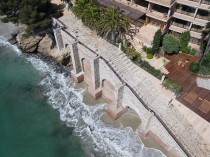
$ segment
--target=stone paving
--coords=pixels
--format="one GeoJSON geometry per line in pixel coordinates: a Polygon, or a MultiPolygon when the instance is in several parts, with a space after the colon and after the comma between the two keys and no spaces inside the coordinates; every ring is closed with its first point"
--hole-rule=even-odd
{"type": "Polygon", "coordinates": [[[210,145],[192,128],[190,124],[180,112],[176,108],[169,105],[170,98],[167,97],[157,89],[155,85],[145,75],[146,72],[143,72],[136,67],[126,56],[123,52],[103,39],[97,36],[96,33],[90,30],[83,25],[80,20],[79,20],[71,13],[66,16],[61,17],[60,20],[68,27],[67,30],[69,32],[80,41],[105,58],[106,58],[122,78],[139,93],[143,100],[159,115],[182,143],[191,155],[195,157],[205,157],[210,156],[210,145]]]}

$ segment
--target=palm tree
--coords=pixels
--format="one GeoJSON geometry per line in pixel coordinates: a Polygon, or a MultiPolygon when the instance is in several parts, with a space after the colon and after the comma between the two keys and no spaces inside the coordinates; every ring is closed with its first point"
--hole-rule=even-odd
{"type": "Polygon", "coordinates": [[[126,17],[122,15],[122,11],[118,8],[112,6],[112,7],[107,8],[104,14],[102,14],[100,19],[96,27],[97,29],[100,33],[105,35],[105,37],[109,37],[107,36],[111,34],[111,38],[114,43],[117,33],[120,35],[120,34],[125,32],[129,30],[130,25],[126,17]]]}
{"type": "Polygon", "coordinates": [[[82,22],[84,20],[86,13],[85,15],[84,11],[87,7],[87,5],[89,2],[89,0],[77,0],[74,5],[72,9],[72,10],[77,17],[82,19],[82,22]]]}
{"type": "Polygon", "coordinates": [[[94,28],[97,22],[98,20],[99,22],[100,17],[101,9],[98,3],[94,1],[95,2],[91,2],[86,5],[86,7],[84,11],[84,15],[83,22],[91,28],[94,28]]]}

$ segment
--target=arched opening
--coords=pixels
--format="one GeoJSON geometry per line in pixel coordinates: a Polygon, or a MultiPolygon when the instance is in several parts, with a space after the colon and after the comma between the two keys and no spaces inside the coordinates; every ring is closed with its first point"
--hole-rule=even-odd
{"type": "Polygon", "coordinates": [[[82,61],[82,66],[84,73],[84,79],[86,83],[90,85],[92,81],[91,74],[91,65],[89,61],[87,59],[83,58],[82,57],[81,63],[82,61]]]}
{"type": "Polygon", "coordinates": [[[113,84],[109,81],[105,79],[103,79],[101,83],[102,91],[102,96],[107,99],[111,101],[114,101],[115,97],[114,94],[115,88],[113,84]]]}

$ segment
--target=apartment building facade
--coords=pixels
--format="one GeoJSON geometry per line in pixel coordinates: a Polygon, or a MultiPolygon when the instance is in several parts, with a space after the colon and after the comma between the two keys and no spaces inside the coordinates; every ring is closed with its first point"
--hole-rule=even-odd
{"type": "Polygon", "coordinates": [[[191,39],[190,42],[198,45],[201,43],[201,39],[204,38],[203,30],[210,19],[210,0],[99,0],[97,1],[106,7],[111,6],[115,6],[120,8],[123,12],[125,16],[128,16],[132,24],[138,27],[150,23],[159,27],[160,27],[163,32],[167,32],[172,34],[178,36],[183,32],[189,30],[191,35],[191,39]]]}

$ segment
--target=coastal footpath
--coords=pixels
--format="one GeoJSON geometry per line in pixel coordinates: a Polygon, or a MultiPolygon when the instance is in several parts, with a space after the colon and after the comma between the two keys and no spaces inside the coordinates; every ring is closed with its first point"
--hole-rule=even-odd
{"type": "MultiPolygon", "coordinates": [[[[91,58],[98,57],[94,54],[91,55],[90,51],[88,51],[87,47],[89,48],[107,60],[111,64],[114,69],[126,83],[130,85],[139,95],[142,99],[164,122],[182,144],[186,150],[190,153],[191,156],[210,156],[210,151],[209,144],[197,132],[180,112],[176,107],[171,108],[169,104],[170,99],[160,92],[150,80],[127,58],[123,52],[114,46],[110,44],[101,38],[97,37],[96,33],[95,33],[87,28],[71,13],[60,18],[60,22],[64,23],[65,31],[61,30],[61,36],[63,36],[66,41],[64,44],[66,48],[75,42],[75,38],[82,43],[87,46],[86,49],[82,48],[80,43],[78,45],[78,51],[81,56],[85,54],[91,58]],[[73,37],[70,40],[69,34],[73,37]]],[[[179,148],[176,143],[166,130],[154,116],[151,116],[151,113],[143,107],[143,106],[131,91],[125,87],[124,89],[123,100],[122,105],[131,107],[135,110],[142,119],[143,123],[137,131],[148,133],[152,136],[158,140],[161,139],[166,146],[165,147],[177,153],[173,153],[181,156],[185,156],[179,148]]],[[[99,70],[101,75],[100,79],[108,77],[107,80],[114,79],[110,82],[118,84],[119,80],[116,76],[113,72],[108,72],[110,71],[106,64],[100,64],[99,68],[105,67],[99,70]]],[[[83,57],[84,63],[89,65],[87,57],[83,57]]],[[[88,82],[87,78],[86,80],[87,84],[88,82]]]]}

